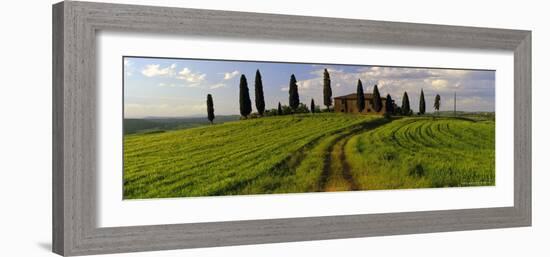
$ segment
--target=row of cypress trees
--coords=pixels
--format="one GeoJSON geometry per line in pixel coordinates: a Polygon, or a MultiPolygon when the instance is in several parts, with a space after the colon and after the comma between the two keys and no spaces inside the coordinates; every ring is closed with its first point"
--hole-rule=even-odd
{"type": "MultiPolygon", "coordinates": [[[[385,113],[390,114],[394,114],[397,112],[404,115],[411,115],[412,113],[410,106],[409,98],[407,93],[405,90],[402,100],[402,104],[398,111],[394,109],[394,102],[389,93],[386,97],[385,108],[385,113]]],[[[365,109],[365,100],[363,88],[361,80],[359,78],[357,85],[357,108],[360,113],[365,109]]],[[[377,85],[375,85],[373,91],[373,108],[375,112],[380,112],[382,109],[382,100],[377,85]]],[[[425,114],[426,108],[426,104],[423,89],[421,89],[420,99],[419,106],[419,110],[418,114],[422,115],[425,114]]],[[[434,104],[434,108],[439,112],[441,98],[438,93],[435,98],[434,104]]]]}
{"type": "MultiPolygon", "coordinates": [[[[246,117],[252,112],[252,104],[250,98],[248,84],[247,79],[243,73],[240,78],[239,93],[239,100],[240,112],[241,116],[246,117]]],[[[265,102],[264,98],[263,85],[260,71],[257,69],[255,79],[255,105],[257,110],[260,115],[263,115],[265,111],[265,102]]],[[[213,104],[213,100],[211,94],[207,94],[207,115],[208,119],[212,124],[215,117],[213,104]]],[[[281,109],[280,104],[278,109],[281,109]]]]}
{"type": "MultiPolygon", "coordinates": [[[[402,105],[400,109],[399,113],[405,115],[411,115],[412,113],[410,106],[409,98],[407,92],[404,92],[404,94],[402,100],[402,105]]],[[[418,114],[421,115],[425,114],[426,110],[426,104],[425,97],[422,88],[421,91],[419,103],[419,110],[418,114]]],[[[440,107],[441,102],[441,98],[439,94],[437,94],[434,100],[434,110],[435,108],[438,112],[440,107]]],[[[393,110],[392,112],[388,112],[390,113],[394,113],[393,110]]],[[[387,97],[390,97],[389,93],[387,97]]]]}
{"type": "MultiPolygon", "coordinates": [[[[401,106],[402,112],[403,114],[408,115],[412,114],[412,110],[410,108],[409,99],[407,93],[408,92],[405,92],[403,97],[402,108],[401,106]]],[[[421,115],[425,114],[426,110],[426,103],[423,91],[423,89],[421,89],[421,91],[419,103],[419,110],[418,114],[421,115]]],[[[439,111],[441,103],[441,98],[439,94],[436,94],[434,101],[434,106],[433,106],[436,111],[439,111]]]]}
{"type": "MultiPolygon", "coordinates": [[[[251,114],[252,110],[251,102],[249,94],[249,90],[246,77],[243,73],[240,78],[239,95],[240,112],[241,116],[246,118],[251,114]]],[[[265,110],[265,103],[262,80],[260,71],[257,69],[255,80],[255,104],[259,115],[263,117],[265,110]]],[[[308,108],[303,105],[301,106],[296,77],[292,73],[289,83],[289,107],[293,112],[301,108],[308,108]]],[[[325,85],[324,89],[325,97],[325,105],[331,105],[331,100],[332,94],[330,86],[330,79],[327,71],[325,68],[325,85]]],[[[278,103],[277,111],[277,115],[282,115],[284,112],[280,103],[278,103]]],[[[311,99],[310,108],[310,112],[315,112],[315,104],[314,99],[311,99]]]]}
{"type": "MultiPolygon", "coordinates": [[[[240,78],[239,95],[240,115],[247,118],[252,112],[252,104],[250,98],[248,84],[246,77],[243,73],[240,78]]],[[[261,73],[257,69],[255,77],[255,105],[259,115],[263,117],[265,110],[265,103],[261,73]]],[[[405,91],[402,100],[402,104],[398,111],[394,109],[394,102],[389,94],[386,95],[385,112],[388,114],[393,114],[397,112],[404,115],[409,115],[413,113],[410,108],[409,97],[405,91]]],[[[300,107],[300,102],[296,77],[293,73],[290,78],[289,87],[289,107],[294,111],[300,107]]],[[[332,93],[330,75],[327,69],[324,69],[323,78],[323,103],[326,107],[328,112],[332,103],[332,93]]],[[[357,86],[357,107],[360,113],[366,107],[362,81],[359,78],[357,86]]],[[[382,100],[377,85],[375,85],[373,91],[373,107],[375,112],[380,112],[382,108],[382,100]]],[[[207,112],[209,121],[212,123],[215,117],[214,113],[213,100],[211,94],[207,94],[207,112]]],[[[425,100],[423,90],[421,90],[419,109],[419,114],[424,114],[426,109],[425,104],[425,100]]],[[[434,108],[439,111],[441,97],[437,94],[434,104],[434,108]]],[[[314,99],[311,99],[310,108],[310,112],[314,113],[316,108],[314,99]]],[[[283,111],[280,101],[277,108],[277,115],[282,115],[283,111]]]]}

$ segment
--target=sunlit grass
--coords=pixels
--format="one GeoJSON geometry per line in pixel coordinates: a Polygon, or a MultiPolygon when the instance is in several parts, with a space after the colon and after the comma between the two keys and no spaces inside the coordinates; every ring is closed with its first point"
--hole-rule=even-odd
{"type": "Polygon", "coordinates": [[[479,119],[475,121],[466,119],[422,117],[406,117],[389,120],[376,116],[324,113],[268,117],[238,121],[181,130],[167,131],[163,133],[126,135],[124,139],[124,198],[131,199],[201,196],[362,190],[495,185],[495,175],[494,120],[479,119]]]}
{"type": "Polygon", "coordinates": [[[495,126],[494,121],[473,121],[450,118],[402,118],[376,129],[352,137],[346,146],[346,155],[352,168],[354,178],[362,189],[384,189],[438,187],[476,186],[487,186],[495,184],[495,126]]]}
{"type": "Polygon", "coordinates": [[[373,118],[363,116],[328,113],[324,114],[269,117],[232,122],[222,124],[148,135],[133,135],[125,136],[124,145],[124,195],[126,199],[141,198],[195,196],[277,192],[302,192],[312,190],[321,173],[297,171],[285,167],[306,148],[315,147],[315,143],[346,128],[361,124],[373,118]]]}

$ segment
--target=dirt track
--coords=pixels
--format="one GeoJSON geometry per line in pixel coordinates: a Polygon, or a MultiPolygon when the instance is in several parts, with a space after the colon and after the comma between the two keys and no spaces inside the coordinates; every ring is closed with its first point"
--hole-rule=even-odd
{"type": "Polygon", "coordinates": [[[342,133],[340,136],[335,139],[325,154],[323,169],[319,185],[319,191],[325,192],[330,191],[354,191],[362,189],[353,178],[351,167],[347,160],[345,152],[345,147],[351,137],[380,126],[388,122],[389,121],[380,121],[382,122],[368,123],[356,129],[342,133]]]}

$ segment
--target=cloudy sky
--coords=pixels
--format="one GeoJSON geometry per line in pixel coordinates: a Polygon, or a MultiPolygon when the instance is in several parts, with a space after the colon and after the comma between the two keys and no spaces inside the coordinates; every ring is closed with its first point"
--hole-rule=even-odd
{"type": "Polygon", "coordinates": [[[466,111],[495,111],[495,71],[443,69],[413,68],[345,65],[329,65],[259,62],[169,59],[124,57],[124,104],[125,118],[206,116],[206,94],[213,94],[216,115],[239,114],[238,96],[240,75],[244,74],[247,78],[252,102],[254,103],[254,80],[256,68],[260,70],[263,80],[266,109],[276,108],[278,102],[288,105],[288,87],[290,75],[294,73],[298,81],[300,101],[309,104],[312,97],[319,106],[322,102],[322,85],[323,69],[327,68],[331,76],[333,96],[338,96],[356,92],[357,80],[361,78],[365,92],[372,92],[373,86],[377,83],[382,96],[390,94],[399,106],[404,92],[408,93],[413,110],[418,111],[420,89],[424,90],[428,112],[433,111],[433,100],[436,94],[440,94],[442,101],[441,110],[453,110],[453,93],[457,93],[457,110],[466,111]]]}

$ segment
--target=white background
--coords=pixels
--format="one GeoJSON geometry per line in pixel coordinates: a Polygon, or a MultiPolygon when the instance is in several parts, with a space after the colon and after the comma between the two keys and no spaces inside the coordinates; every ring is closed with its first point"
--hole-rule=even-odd
{"type": "MultiPolygon", "coordinates": [[[[350,239],[186,250],[124,254],[115,256],[330,256],[346,254],[360,255],[411,256],[549,256],[550,252],[546,244],[550,235],[550,210],[548,197],[550,190],[547,184],[550,179],[548,167],[545,162],[549,140],[548,106],[546,98],[550,93],[547,72],[550,68],[547,61],[550,56],[550,27],[546,25],[548,8],[543,1],[471,1],[465,0],[449,2],[441,1],[363,1],[341,0],[335,2],[278,0],[274,1],[210,1],[204,0],[182,1],[144,1],[127,1],[125,2],[168,4],[187,7],[276,13],[414,22],[526,29],[533,31],[533,228],[521,228],[350,239]]],[[[4,79],[0,80],[0,111],[2,123],[0,129],[0,191],[2,198],[0,216],[0,256],[54,256],[49,250],[51,243],[51,7],[53,1],[11,1],[3,5],[0,15],[0,23],[2,34],[1,45],[0,72],[4,79]]]]}

